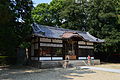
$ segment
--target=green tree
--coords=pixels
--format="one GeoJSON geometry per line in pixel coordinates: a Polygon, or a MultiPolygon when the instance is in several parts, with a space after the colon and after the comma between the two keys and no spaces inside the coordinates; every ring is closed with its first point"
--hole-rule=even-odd
{"type": "Polygon", "coordinates": [[[14,22],[15,22],[14,26],[15,24],[14,31],[17,37],[18,45],[19,47],[21,44],[21,47],[27,47],[25,46],[26,44],[26,40],[31,34],[32,29],[31,25],[33,21],[32,19],[31,12],[32,8],[33,10],[33,4],[32,0],[26,0],[28,1],[24,0],[16,0],[13,2],[14,6],[13,9],[15,14],[15,18],[16,18],[14,22]]]}
{"type": "Polygon", "coordinates": [[[0,53],[4,55],[14,55],[15,52],[16,54],[16,47],[20,46],[21,44],[23,48],[24,47],[26,46],[23,44],[27,44],[25,42],[27,37],[30,35],[31,35],[31,27],[32,19],[31,15],[32,5],[32,1],[30,0],[24,1],[26,0],[0,0],[0,53]]]}
{"type": "Polygon", "coordinates": [[[105,54],[107,59],[109,59],[110,56],[112,56],[112,54],[118,53],[116,54],[120,53],[118,49],[120,40],[119,29],[118,22],[118,18],[116,8],[116,4],[115,0],[103,0],[105,1],[97,0],[90,0],[89,5],[89,6],[88,10],[87,10],[89,14],[88,19],[89,19],[88,22],[90,29],[89,27],[90,31],[89,29],[90,33],[91,33],[95,36],[100,38],[105,39],[106,42],[102,45],[103,46],[99,45],[96,45],[97,49],[97,53],[101,53],[100,52],[105,54]],[[101,48],[99,47],[101,46],[101,48]]]}
{"type": "Polygon", "coordinates": [[[40,3],[42,4],[38,4],[37,7],[35,7],[32,11],[32,16],[35,22],[43,25],[52,25],[52,21],[50,12],[49,11],[49,5],[46,3],[40,3]]]}
{"type": "Polygon", "coordinates": [[[15,27],[13,25],[14,23],[14,15],[13,17],[14,13],[11,9],[12,2],[9,0],[0,0],[0,53],[4,55],[14,55],[15,51],[16,41],[16,37],[13,30],[11,30],[15,27]]]}
{"type": "Polygon", "coordinates": [[[75,0],[66,0],[68,1],[64,2],[65,6],[64,7],[61,11],[60,13],[60,17],[63,21],[62,20],[62,25],[61,26],[65,28],[75,29],[80,30],[84,30],[82,29],[86,30],[88,25],[87,24],[87,16],[89,15],[86,14],[86,10],[88,6],[87,3],[87,1],[85,0],[81,0],[81,2],[79,3],[75,3],[75,0]]]}
{"type": "Polygon", "coordinates": [[[35,21],[36,22],[43,25],[56,26],[60,26],[66,28],[74,29],[78,29],[80,30],[84,28],[86,29],[87,27],[87,22],[86,24],[87,16],[86,12],[87,4],[87,0],[82,0],[81,3],[77,4],[76,4],[74,0],[51,0],[53,1],[49,4],[45,4],[45,3],[40,4],[36,7],[34,8],[32,12],[33,16],[33,18],[35,21]]]}
{"type": "Polygon", "coordinates": [[[34,8],[32,12],[32,15],[35,22],[43,25],[56,26],[60,26],[61,25],[61,21],[59,17],[59,13],[60,11],[63,7],[62,3],[63,5],[63,1],[66,1],[64,0],[51,0],[53,1],[49,4],[45,3],[38,4],[37,7],[34,8]]]}
{"type": "Polygon", "coordinates": [[[52,2],[50,4],[49,11],[51,15],[52,22],[53,26],[61,26],[62,24],[62,19],[60,19],[60,13],[63,9],[63,7],[67,6],[63,3],[67,0],[52,0],[52,2]]]}
{"type": "Polygon", "coordinates": [[[120,25],[120,0],[115,0],[116,4],[116,8],[118,17],[119,18],[118,22],[120,25]]]}

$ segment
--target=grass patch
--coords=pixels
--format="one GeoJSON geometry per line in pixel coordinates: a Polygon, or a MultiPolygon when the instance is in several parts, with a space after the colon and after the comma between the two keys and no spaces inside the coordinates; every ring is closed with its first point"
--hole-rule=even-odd
{"type": "Polygon", "coordinates": [[[0,56],[0,58],[6,58],[10,56],[8,56],[0,56]]]}

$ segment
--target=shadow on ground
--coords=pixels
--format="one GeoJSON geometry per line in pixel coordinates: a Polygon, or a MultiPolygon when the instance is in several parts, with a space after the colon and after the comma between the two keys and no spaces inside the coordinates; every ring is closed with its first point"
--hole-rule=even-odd
{"type": "Polygon", "coordinates": [[[49,69],[39,69],[28,67],[22,66],[18,67],[20,66],[18,66],[14,67],[2,68],[2,70],[0,70],[0,80],[72,80],[74,76],[75,77],[85,77],[83,76],[79,76],[82,74],[91,74],[96,72],[87,69],[83,69],[69,68],[65,69],[61,68],[49,69]],[[72,77],[69,77],[70,76],[72,77]]]}

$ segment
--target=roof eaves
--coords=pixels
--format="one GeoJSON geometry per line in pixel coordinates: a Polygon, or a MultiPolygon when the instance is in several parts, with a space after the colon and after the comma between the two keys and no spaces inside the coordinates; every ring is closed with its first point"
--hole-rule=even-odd
{"type": "Polygon", "coordinates": [[[90,32],[86,32],[89,37],[93,39],[93,41],[91,39],[92,42],[96,42],[101,43],[105,42],[105,40],[102,40],[95,37],[90,34],[88,33],[90,32]]]}

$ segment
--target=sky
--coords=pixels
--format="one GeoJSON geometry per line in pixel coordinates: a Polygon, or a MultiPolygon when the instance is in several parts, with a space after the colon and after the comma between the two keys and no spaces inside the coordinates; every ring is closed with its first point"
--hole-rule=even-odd
{"type": "Polygon", "coordinates": [[[34,4],[32,5],[36,6],[40,3],[49,3],[53,0],[32,0],[34,4]]]}

